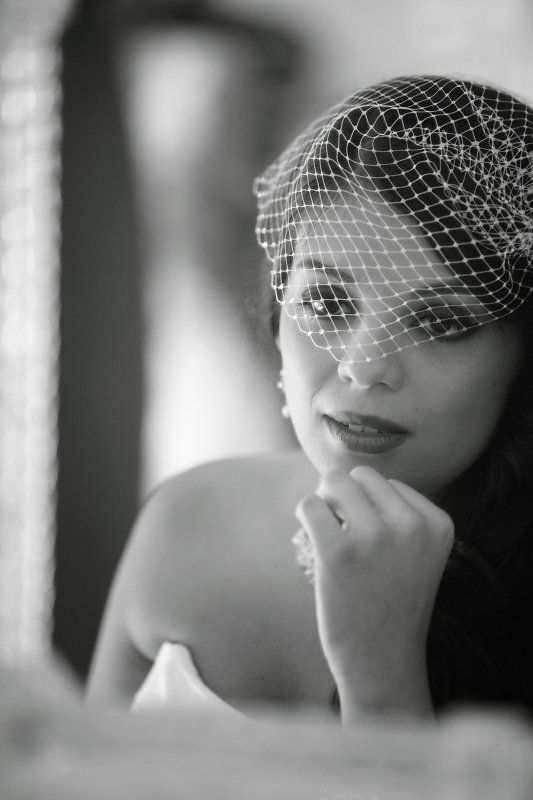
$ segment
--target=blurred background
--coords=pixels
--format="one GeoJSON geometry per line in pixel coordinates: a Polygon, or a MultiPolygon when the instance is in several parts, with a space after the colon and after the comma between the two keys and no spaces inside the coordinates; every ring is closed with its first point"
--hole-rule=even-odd
{"type": "Polygon", "coordinates": [[[268,332],[268,270],[255,243],[252,180],[303,125],[337,101],[366,84],[405,73],[452,73],[486,80],[533,98],[533,4],[528,0],[357,0],[210,0],[79,0],[61,36],[63,103],[60,319],[58,461],[53,642],[82,679],[86,674],[110,581],[139,506],[156,485],[178,471],[211,459],[294,446],[292,431],[280,413],[276,352],[268,332]]]}

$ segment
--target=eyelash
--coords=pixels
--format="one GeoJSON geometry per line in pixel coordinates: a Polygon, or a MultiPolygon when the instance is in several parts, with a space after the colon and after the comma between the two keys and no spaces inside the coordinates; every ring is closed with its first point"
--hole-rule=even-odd
{"type": "Polygon", "coordinates": [[[413,323],[410,327],[421,332],[425,331],[432,337],[437,337],[439,342],[445,343],[465,338],[475,333],[479,329],[474,316],[466,310],[464,306],[460,306],[455,313],[451,310],[455,307],[439,303],[432,306],[425,306],[419,311],[413,311],[413,323]],[[446,327],[446,323],[451,323],[456,330],[451,332],[446,327]],[[425,325],[424,320],[429,320],[425,325]]]}
{"type": "MultiPolygon", "coordinates": [[[[449,322],[458,327],[458,315],[450,313],[451,306],[439,303],[432,306],[425,305],[419,310],[412,309],[412,317],[405,324],[406,329],[424,331],[431,337],[436,336],[442,342],[456,341],[471,335],[478,329],[473,316],[469,316],[464,307],[460,307],[461,312],[460,316],[461,322],[459,329],[454,332],[448,332],[445,328],[445,323],[449,322]],[[431,330],[432,326],[438,330],[431,330]],[[424,319],[429,321],[424,324],[424,319]]],[[[315,287],[307,292],[294,306],[303,308],[306,314],[316,319],[333,321],[330,318],[337,318],[337,327],[349,327],[348,317],[357,316],[358,312],[355,301],[346,294],[344,289],[330,287],[326,290],[322,287],[315,287]],[[318,303],[323,306],[322,312],[317,310],[318,303]],[[345,295],[339,298],[339,294],[345,295]]]]}
{"type": "Polygon", "coordinates": [[[334,291],[334,287],[329,287],[325,290],[317,287],[305,294],[299,302],[295,302],[294,305],[305,309],[314,316],[319,318],[323,317],[327,318],[333,316],[345,317],[348,316],[357,316],[357,308],[354,301],[350,299],[343,289],[334,291]],[[322,304],[326,309],[321,313],[316,310],[316,304],[322,304]],[[327,308],[330,304],[336,306],[335,310],[327,308]],[[349,309],[341,308],[344,303],[349,309]],[[343,297],[338,296],[342,293],[343,297]]]}

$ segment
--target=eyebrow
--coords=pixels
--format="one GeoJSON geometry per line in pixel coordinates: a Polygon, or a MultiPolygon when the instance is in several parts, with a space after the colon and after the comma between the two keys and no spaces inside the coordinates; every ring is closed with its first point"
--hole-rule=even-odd
{"type": "MultiPolygon", "coordinates": [[[[441,295],[456,295],[463,292],[475,298],[474,293],[457,278],[452,277],[449,279],[436,279],[427,281],[418,288],[416,287],[410,289],[408,293],[420,297],[433,297],[436,290],[441,295]]],[[[353,273],[344,268],[325,264],[318,260],[310,257],[304,257],[301,262],[293,269],[296,271],[317,270],[349,284],[357,285],[353,273]]]]}

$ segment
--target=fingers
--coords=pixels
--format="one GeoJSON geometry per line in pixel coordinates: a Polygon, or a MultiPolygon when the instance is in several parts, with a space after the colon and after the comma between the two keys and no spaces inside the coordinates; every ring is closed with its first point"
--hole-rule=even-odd
{"type": "Polygon", "coordinates": [[[398,530],[410,531],[420,528],[428,532],[434,531],[439,536],[453,538],[453,524],[448,514],[423,495],[411,487],[396,479],[385,479],[375,470],[369,467],[356,467],[350,474],[352,479],[361,485],[385,522],[398,530]]]}
{"type": "Polygon", "coordinates": [[[453,523],[448,515],[420,493],[398,480],[385,478],[373,468],[359,465],[348,474],[339,470],[333,470],[324,476],[316,493],[303,499],[296,509],[296,515],[311,538],[318,552],[326,553],[327,548],[345,546],[352,540],[359,547],[371,546],[384,537],[387,541],[396,532],[403,536],[415,537],[419,544],[430,541],[433,535],[448,549],[453,543],[453,523]]]}
{"type": "Polygon", "coordinates": [[[318,550],[322,550],[324,546],[330,546],[335,543],[339,535],[339,521],[332,510],[324,500],[316,494],[312,494],[302,499],[298,504],[295,511],[295,515],[310,536],[318,550]]]}
{"type": "Polygon", "coordinates": [[[442,511],[438,507],[423,495],[404,483],[396,479],[389,479],[387,482],[404,500],[410,504],[421,513],[430,517],[435,511],[442,511]]]}
{"type": "MultiPolygon", "coordinates": [[[[399,491],[394,482],[386,479],[374,469],[364,466],[353,469],[350,474],[350,479],[363,488],[378,514],[387,525],[391,525],[399,529],[410,528],[422,521],[425,509],[414,503],[406,496],[399,491]]],[[[412,489],[412,496],[419,494],[412,489]]]]}
{"type": "Polygon", "coordinates": [[[317,494],[322,497],[340,520],[346,522],[346,529],[352,532],[356,529],[361,532],[366,531],[371,533],[379,527],[383,526],[376,512],[376,509],[366,492],[364,486],[359,484],[352,479],[349,474],[339,470],[333,470],[324,476],[318,489],[317,494]]]}
{"type": "Polygon", "coordinates": [[[385,527],[375,508],[367,496],[363,487],[357,484],[347,473],[338,470],[334,470],[324,476],[316,493],[303,499],[296,508],[296,515],[312,541],[319,564],[333,564],[340,560],[348,564],[355,554],[363,555],[379,535],[385,531],[385,527]],[[345,520],[346,526],[342,524],[345,520]]]}
{"type": "Polygon", "coordinates": [[[454,528],[453,521],[447,513],[411,487],[396,479],[391,479],[387,482],[393,486],[400,495],[426,518],[431,522],[433,528],[439,532],[442,536],[448,536],[450,543],[453,542],[454,534],[454,528]]]}

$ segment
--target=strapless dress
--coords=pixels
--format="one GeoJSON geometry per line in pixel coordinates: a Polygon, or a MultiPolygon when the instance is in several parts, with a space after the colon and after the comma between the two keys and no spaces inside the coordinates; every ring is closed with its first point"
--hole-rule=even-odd
{"type": "Polygon", "coordinates": [[[244,718],[243,714],[235,709],[210,690],[201,679],[189,649],[184,645],[178,643],[166,642],[161,645],[154,662],[146,678],[134,697],[131,710],[135,712],[156,711],[205,711],[244,718]]]}

